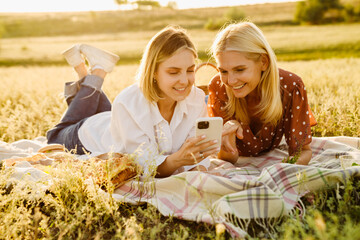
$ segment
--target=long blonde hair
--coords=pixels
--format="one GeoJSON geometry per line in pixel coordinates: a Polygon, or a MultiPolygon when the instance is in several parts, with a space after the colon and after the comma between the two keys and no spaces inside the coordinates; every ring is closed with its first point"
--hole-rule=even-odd
{"type": "MultiPolygon", "coordinates": [[[[236,51],[245,53],[247,58],[257,62],[261,55],[266,55],[269,60],[269,65],[267,69],[262,72],[261,78],[256,90],[261,98],[260,102],[257,108],[256,114],[260,115],[260,120],[264,123],[269,123],[274,126],[278,123],[282,116],[282,106],[279,77],[279,73],[276,61],[276,57],[273,51],[262,32],[256,25],[250,22],[243,22],[235,24],[231,24],[217,34],[216,38],[212,46],[212,53],[215,59],[219,53],[227,51],[236,51]]],[[[226,90],[229,100],[225,107],[227,111],[227,117],[230,118],[235,115],[237,120],[247,124],[250,122],[246,101],[244,98],[236,98],[231,90],[226,85],[226,90]]]]}
{"type": "Polygon", "coordinates": [[[146,99],[151,102],[156,102],[161,99],[160,95],[161,91],[160,91],[154,78],[158,65],[178,52],[183,49],[187,49],[193,52],[196,59],[197,57],[197,52],[195,47],[184,29],[178,26],[167,26],[159,32],[151,39],[147,45],[143,54],[137,76],[136,78],[139,83],[141,89],[146,99]]]}

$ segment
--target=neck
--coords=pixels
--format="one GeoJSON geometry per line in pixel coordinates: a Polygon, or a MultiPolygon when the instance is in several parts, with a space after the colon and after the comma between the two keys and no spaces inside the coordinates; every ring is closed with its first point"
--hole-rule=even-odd
{"type": "Polygon", "coordinates": [[[249,115],[250,119],[255,112],[257,112],[258,106],[261,100],[261,98],[254,89],[254,91],[250,93],[250,94],[245,97],[246,102],[249,115]]]}
{"type": "Polygon", "coordinates": [[[157,103],[161,115],[162,115],[164,119],[170,123],[171,120],[174,112],[175,107],[177,102],[167,99],[160,99],[157,103]]]}
{"type": "Polygon", "coordinates": [[[247,103],[255,102],[259,102],[261,98],[259,94],[257,93],[256,89],[254,90],[245,97],[247,103]]]}

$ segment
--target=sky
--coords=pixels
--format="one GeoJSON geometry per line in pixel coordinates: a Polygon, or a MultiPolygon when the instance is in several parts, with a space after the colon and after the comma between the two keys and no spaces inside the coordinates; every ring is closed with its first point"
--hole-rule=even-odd
{"type": "MultiPolygon", "coordinates": [[[[84,11],[92,11],[115,10],[119,9],[118,5],[116,5],[114,0],[7,0],[6,3],[1,4],[0,12],[49,12],[84,11]]],[[[284,2],[295,1],[293,0],[176,0],[179,9],[193,8],[208,7],[229,6],[251,4],[263,3],[270,2],[284,2]]],[[[169,0],[158,0],[159,3],[164,6],[168,3],[169,0]]]]}

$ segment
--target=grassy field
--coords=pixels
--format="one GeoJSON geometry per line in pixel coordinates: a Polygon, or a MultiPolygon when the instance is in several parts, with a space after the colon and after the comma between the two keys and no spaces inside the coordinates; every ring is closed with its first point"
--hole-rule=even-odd
{"type": "MultiPolygon", "coordinates": [[[[0,177],[0,217],[14,224],[2,226],[0,233],[0,240],[11,236],[30,239],[39,238],[55,238],[100,239],[104,238],[137,239],[229,239],[228,233],[216,235],[216,227],[164,217],[151,206],[132,206],[127,204],[115,203],[102,197],[99,193],[86,191],[81,173],[77,175],[70,174],[71,167],[65,166],[58,172],[50,172],[56,181],[54,195],[42,193],[40,200],[34,200],[28,192],[37,191],[28,186],[28,191],[24,193],[19,186],[10,192],[5,186],[6,176],[0,177]]],[[[70,67],[60,66],[37,67],[16,67],[0,67],[0,74],[3,78],[3,89],[0,99],[0,140],[10,142],[24,138],[29,139],[44,135],[46,131],[58,121],[66,107],[62,94],[63,82],[74,80],[76,76],[70,67]]],[[[315,136],[332,136],[337,135],[360,136],[360,111],[359,107],[360,83],[359,58],[280,62],[280,67],[293,71],[302,77],[307,87],[310,103],[319,124],[312,129],[315,136]]],[[[296,215],[287,219],[277,227],[277,239],[284,239],[303,239],[307,236],[311,239],[339,239],[337,233],[345,239],[360,232],[359,218],[355,213],[360,213],[360,202],[356,195],[360,186],[347,186],[344,196],[351,200],[337,199],[333,189],[317,194],[316,202],[307,206],[307,218],[300,221],[296,215]],[[325,229],[319,231],[317,221],[325,221],[325,229]],[[345,225],[338,224],[343,221],[345,225]]],[[[118,66],[106,79],[104,89],[112,101],[123,88],[134,82],[133,77],[137,68],[136,64],[118,66]]],[[[203,70],[197,76],[197,84],[204,84],[209,78],[210,71],[203,70]]],[[[270,237],[259,230],[253,236],[270,237]]]]}
{"type": "MultiPolygon", "coordinates": [[[[230,8],[212,8],[208,9],[198,9],[176,10],[165,9],[154,11],[123,11],[63,13],[40,13],[12,14],[0,13],[0,38],[1,36],[1,25],[4,30],[0,44],[0,66],[49,65],[67,65],[59,53],[73,44],[78,42],[92,44],[114,52],[122,57],[118,64],[138,63],[141,57],[142,51],[150,38],[160,29],[169,24],[181,25],[187,29],[198,49],[201,60],[207,61],[209,57],[207,53],[217,31],[208,31],[203,28],[209,18],[217,19],[224,17],[230,8]]],[[[292,22],[296,4],[296,2],[240,6],[236,8],[242,11],[252,21],[260,26],[277,54],[279,60],[286,61],[337,58],[360,57],[360,23],[316,26],[298,26],[292,22]]]]}
{"type": "MultiPolygon", "coordinates": [[[[6,176],[0,177],[0,218],[15,223],[10,225],[1,225],[0,240],[11,236],[30,239],[38,238],[69,238],[86,239],[90,238],[155,239],[229,239],[229,234],[216,235],[216,227],[164,217],[151,206],[134,206],[112,202],[97,193],[85,191],[83,176],[69,174],[69,167],[65,166],[60,171],[50,172],[56,180],[55,195],[42,193],[40,200],[35,200],[27,193],[36,190],[29,190],[25,193],[18,187],[11,192],[6,186],[6,176]]],[[[37,66],[23,67],[16,66],[12,67],[0,67],[0,73],[2,77],[3,89],[0,98],[0,141],[12,142],[23,138],[32,139],[38,136],[44,136],[45,132],[58,121],[66,107],[62,94],[64,82],[77,79],[71,67],[59,66],[37,66]]],[[[360,63],[359,57],[351,59],[335,59],[304,61],[280,62],[280,67],[293,71],[302,77],[307,87],[310,103],[319,124],[312,129],[315,136],[332,136],[337,135],[360,136],[360,111],[359,107],[360,87],[360,73],[357,69],[360,63]]],[[[359,187],[347,188],[348,194],[355,194],[351,200],[334,200],[333,189],[318,195],[318,203],[309,205],[307,209],[308,215],[300,224],[296,216],[289,218],[277,227],[279,239],[293,239],[297,236],[327,236],[327,239],[338,239],[334,231],[347,239],[360,231],[359,218],[353,214],[359,211],[359,199],[355,197],[359,187]],[[313,222],[325,219],[328,230],[323,230],[318,233],[318,226],[313,222]],[[338,223],[344,221],[346,228],[338,223]],[[303,233],[304,225],[308,230],[303,233]]],[[[133,83],[137,64],[119,66],[106,79],[104,89],[112,101],[123,88],[133,83]]],[[[204,84],[214,72],[203,69],[197,76],[197,84],[204,84]]],[[[266,237],[260,230],[254,235],[266,237]]],[[[324,238],[308,238],[312,239],[326,239],[324,238]]]]}
{"type": "MultiPolygon", "coordinates": [[[[30,67],[0,67],[3,89],[0,98],[0,105],[1,109],[0,116],[0,140],[10,142],[24,138],[31,139],[38,136],[43,136],[48,129],[58,121],[66,107],[62,96],[63,84],[67,81],[72,81],[76,79],[75,73],[70,67],[60,66],[39,67],[34,66],[30,67]]],[[[309,101],[319,124],[312,129],[315,136],[335,136],[339,135],[354,136],[360,136],[360,110],[359,106],[360,96],[360,72],[358,68],[360,61],[359,57],[350,59],[336,59],[304,61],[280,62],[280,66],[296,73],[302,77],[308,89],[309,101]]],[[[137,64],[117,66],[114,71],[107,78],[104,85],[104,90],[112,101],[123,88],[134,82],[137,64]]],[[[211,74],[216,74],[212,69],[206,72],[204,68],[197,76],[197,85],[203,85],[209,80],[211,74]]]]}
{"type": "MultiPolygon", "coordinates": [[[[49,65],[67,65],[60,53],[62,51],[75,43],[88,43],[108,50],[117,53],[121,58],[118,64],[136,63],[140,60],[143,50],[147,43],[157,31],[142,31],[138,32],[122,32],[111,34],[106,34],[75,36],[35,37],[5,38],[1,40],[0,49],[0,66],[49,65]]],[[[360,23],[356,23],[346,25],[342,24],[336,25],[314,26],[266,26],[261,28],[274,49],[279,60],[285,61],[318,59],[337,58],[360,57],[360,23]]],[[[191,29],[187,30],[198,48],[201,60],[206,61],[209,59],[208,50],[217,32],[200,29],[198,30],[191,29]]]]}
{"type": "MultiPolygon", "coordinates": [[[[0,20],[6,30],[0,43],[0,72],[1,80],[0,109],[0,140],[7,142],[44,136],[47,130],[57,123],[66,107],[62,95],[63,83],[77,79],[71,67],[67,66],[59,52],[78,42],[88,43],[115,52],[121,56],[121,62],[106,79],[103,89],[112,101],[122,89],[133,83],[142,50],[153,34],[167,23],[175,23],[187,28],[198,48],[202,61],[209,61],[208,51],[216,32],[203,30],[203,26],[208,17],[222,17],[228,8],[198,9],[176,11],[164,10],[157,12],[109,12],[26,14],[0,14],[0,20]]],[[[0,239],[148,239],[230,239],[229,234],[216,234],[216,227],[162,216],[151,206],[134,206],[114,202],[95,191],[87,191],[82,175],[69,173],[69,166],[64,165],[58,172],[48,170],[54,178],[54,187],[51,192],[41,191],[34,186],[18,185],[9,188],[6,184],[7,177],[4,171],[0,170],[0,221],[0,239]],[[39,198],[32,198],[35,192],[39,198]]],[[[296,73],[302,77],[307,89],[310,104],[318,123],[313,129],[313,136],[360,136],[360,23],[316,26],[296,26],[291,21],[295,7],[294,3],[245,6],[241,8],[252,20],[260,25],[278,56],[280,67],[296,73]]],[[[354,180],[353,185],[340,186],[340,191],[328,189],[315,194],[315,202],[309,203],[304,199],[308,215],[303,219],[296,215],[288,218],[276,227],[276,239],[356,239],[360,234],[360,215],[359,182],[354,180]]],[[[206,84],[215,71],[202,69],[196,76],[198,85],[206,84]]],[[[259,229],[253,233],[255,238],[270,238],[259,229]]]]}

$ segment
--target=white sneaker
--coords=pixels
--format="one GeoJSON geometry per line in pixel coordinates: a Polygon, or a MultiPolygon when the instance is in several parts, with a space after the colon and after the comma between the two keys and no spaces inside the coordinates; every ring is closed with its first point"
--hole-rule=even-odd
{"type": "Polygon", "coordinates": [[[75,44],[70,48],[61,53],[65,58],[69,64],[70,65],[73,67],[75,67],[79,65],[84,62],[84,60],[81,54],[80,50],[80,46],[79,44],[75,44]]]}
{"type": "Polygon", "coordinates": [[[81,44],[80,47],[80,52],[85,56],[88,61],[90,65],[91,69],[97,65],[103,68],[105,72],[110,73],[113,69],[116,64],[116,62],[121,58],[117,55],[112,53],[92,46],[85,44],[81,44]]]}

